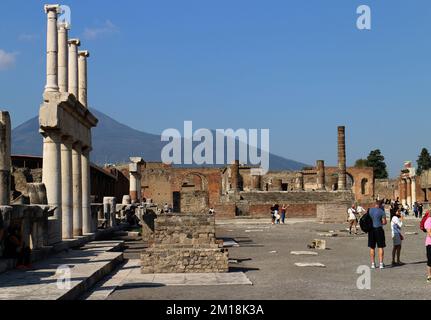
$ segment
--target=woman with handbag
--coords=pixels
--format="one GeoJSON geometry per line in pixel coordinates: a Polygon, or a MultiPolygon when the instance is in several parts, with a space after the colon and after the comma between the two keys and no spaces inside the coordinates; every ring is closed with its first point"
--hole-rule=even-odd
{"type": "Polygon", "coordinates": [[[402,210],[398,209],[391,219],[391,224],[393,244],[392,259],[392,266],[400,266],[404,264],[400,261],[401,250],[402,246],[402,242],[404,238],[401,231],[402,229],[404,217],[402,216],[401,211],[402,210]]]}

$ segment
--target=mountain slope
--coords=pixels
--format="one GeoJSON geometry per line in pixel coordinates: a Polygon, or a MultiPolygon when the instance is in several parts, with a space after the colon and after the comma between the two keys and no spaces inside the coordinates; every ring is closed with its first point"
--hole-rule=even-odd
{"type": "MultiPolygon", "coordinates": [[[[146,161],[153,162],[160,161],[161,151],[166,142],[161,141],[160,136],[139,131],[122,124],[99,111],[92,109],[92,111],[99,120],[99,124],[93,131],[93,151],[91,155],[91,161],[98,164],[115,163],[127,163],[130,156],[142,156],[146,161]]],[[[42,138],[38,131],[39,127],[38,118],[35,117],[12,130],[12,153],[18,155],[27,155],[42,156],[42,138]]],[[[299,170],[307,165],[272,154],[270,156],[270,164],[271,170],[299,170]]]]}

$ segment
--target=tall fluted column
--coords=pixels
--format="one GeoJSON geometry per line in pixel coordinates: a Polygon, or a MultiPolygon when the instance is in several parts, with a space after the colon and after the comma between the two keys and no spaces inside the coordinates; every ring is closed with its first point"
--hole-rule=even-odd
{"type": "Polygon", "coordinates": [[[62,239],[73,239],[73,187],[72,154],[72,139],[69,137],[63,137],[61,145],[61,161],[62,183],[61,187],[62,191],[62,239]]]}
{"type": "Polygon", "coordinates": [[[407,191],[406,192],[407,183],[405,179],[401,178],[399,188],[400,186],[400,197],[402,205],[405,206],[407,203],[406,197],[407,191]]]}
{"type": "Polygon", "coordinates": [[[417,198],[416,183],[416,178],[415,176],[411,178],[411,188],[412,192],[411,190],[412,198],[412,204],[416,203],[417,202],[417,198]]]}
{"type": "Polygon", "coordinates": [[[89,234],[93,232],[91,216],[90,183],[90,148],[85,148],[82,152],[81,162],[82,166],[82,208],[83,230],[83,234],[89,234]]]}
{"type": "Polygon", "coordinates": [[[87,107],[88,102],[87,99],[87,59],[90,55],[88,51],[79,51],[78,54],[78,76],[79,88],[78,90],[79,100],[84,107],[87,107]]]}
{"type": "Polygon", "coordinates": [[[407,178],[406,191],[406,202],[409,207],[412,208],[412,182],[410,178],[407,178]]]}
{"type": "Polygon", "coordinates": [[[347,170],[346,165],[346,149],[345,132],[345,128],[344,126],[340,126],[339,128],[338,126],[338,190],[346,190],[347,188],[347,179],[346,175],[347,170]]]}
{"type": "Polygon", "coordinates": [[[0,206],[6,206],[10,204],[11,178],[11,122],[9,113],[3,110],[0,114],[0,206]]]}
{"type": "Polygon", "coordinates": [[[45,90],[45,92],[59,92],[58,81],[58,63],[57,59],[58,51],[58,39],[57,20],[57,16],[59,12],[60,6],[58,5],[45,5],[45,12],[47,15],[47,62],[46,68],[47,72],[46,77],[47,75],[45,90]]]}
{"type": "Polygon", "coordinates": [[[324,190],[326,189],[325,172],[325,164],[323,160],[318,160],[317,163],[317,190],[324,190]]]}
{"type": "Polygon", "coordinates": [[[79,98],[78,82],[79,77],[78,62],[78,48],[80,45],[80,40],[78,39],[71,39],[68,41],[69,47],[69,63],[68,61],[69,77],[68,82],[69,92],[74,95],[78,100],[79,98]]]}
{"type": "Polygon", "coordinates": [[[69,56],[68,51],[68,25],[65,23],[63,23],[58,26],[58,83],[60,92],[64,93],[68,92],[68,57],[69,56]]]}
{"type": "Polygon", "coordinates": [[[49,205],[57,208],[54,213],[54,218],[58,221],[60,226],[62,225],[62,192],[61,187],[62,183],[61,154],[61,138],[58,132],[48,132],[44,138],[43,170],[42,179],[46,187],[48,202],[49,205]]]}
{"type": "Polygon", "coordinates": [[[80,143],[75,143],[73,147],[72,152],[73,190],[73,234],[75,237],[83,235],[82,224],[82,167],[81,163],[82,155],[82,147],[80,143]]]}

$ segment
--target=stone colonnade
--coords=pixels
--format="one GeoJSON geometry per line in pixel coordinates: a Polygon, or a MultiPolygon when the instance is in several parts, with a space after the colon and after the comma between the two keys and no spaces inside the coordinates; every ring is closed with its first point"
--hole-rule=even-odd
{"type": "Polygon", "coordinates": [[[139,205],[142,201],[142,187],[141,183],[142,175],[142,167],[145,163],[142,157],[132,157],[130,158],[131,164],[129,165],[130,185],[130,194],[131,202],[134,203],[139,203],[139,205]]]}
{"type": "Polygon", "coordinates": [[[88,110],[87,93],[87,59],[89,55],[88,51],[77,51],[80,44],[79,39],[68,39],[69,33],[69,26],[65,23],[58,23],[58,15],[61,10],[60,5],[46,5],[45,10],[47,17],[47,73],[44,100],[41,106],[39,115],[40,131],[44,139],[43,156],[43,182],[46,186],[49,205],[56,207],[55,214],[51,222],[53,229],[57,234],[55,241],[77,237],[95,232],[94,227],[91,222],[90,197],[90,153],[92,149],[91,129],[97,125],[98,119],[88,110]]]}
{"type": "Polygon", "coordinates": [[[414,203],[417,202],[416,181],[416,176],[411,176],[407,177],[402,177],[400,183],[399,187],[400,189],[400,199],[403,206],[407,205],[411,208],[413,208],[414,203]]]}

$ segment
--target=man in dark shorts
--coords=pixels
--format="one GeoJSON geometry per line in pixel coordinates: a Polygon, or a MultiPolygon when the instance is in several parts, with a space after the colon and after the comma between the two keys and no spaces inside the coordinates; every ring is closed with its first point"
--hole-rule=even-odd
{"type": "Polygon", "coordinates": [[[384,270],[384,249],[386,246],[385,237],[385,233],[383,228],[387,223],[386,213],[385,212],[380,201],[377,201],[374,208],[371,208],[369,214],[372,219],[373,223],[373,228],[368,234],[368,245],[370,249],[371,266],[372,270],[376,268],[375,259],[375,250],[378,246],[379,260],[379,268],[384,270]]]}

